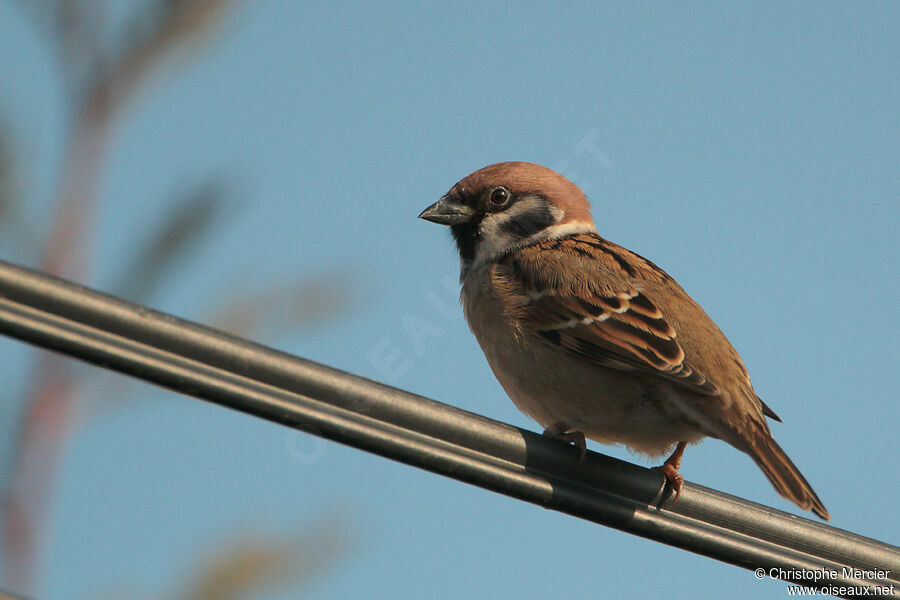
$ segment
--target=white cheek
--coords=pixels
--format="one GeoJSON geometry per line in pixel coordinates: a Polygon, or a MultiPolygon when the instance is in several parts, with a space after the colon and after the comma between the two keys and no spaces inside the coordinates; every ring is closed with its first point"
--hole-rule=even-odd
{"type": "Polygon", "coordinates": [[[507,211],[485,215],[479,227],[479,237],[474,259],[470,265],[464,265],[464,270],[477,267],[495,260],[507,252],[545,239],[560,237],[569,234],[595,230],[592,223],[577,222],[561,223],[565,217],[565,213],[539,196],[531,196],[518,199],[507,211]],[[510,221],[520,220],[524,223],[534,224],[536,214],[548,213],[553,223],[524,237],[521,228],[509,227],[510,221]]]}
{"type": "Polygon", "coordinates": [[[564,215],[554,206],[548,206],[544,198],[534,197],[525,197],[520,199],[507,210],[485,216],[481,223],[480,230],[480,244],[476,251],[476,263],[483,262],[493,259],[515,247],[526,243],[526,239],[503,226],[510,222],[521,218],[528,213],[549,210],[554,219],[558,222],[564,215]]]}
{"type": "Polygon", "coordinates": [[[503,224],[509,220],[510,216],[506,213],[499,213],[486,216],[481,223],[480,230],[480,241],[476,250],[475,262],[479,263],[499,255],[507,248],[513,246],[521,240],[503,228],[503,224]]]}

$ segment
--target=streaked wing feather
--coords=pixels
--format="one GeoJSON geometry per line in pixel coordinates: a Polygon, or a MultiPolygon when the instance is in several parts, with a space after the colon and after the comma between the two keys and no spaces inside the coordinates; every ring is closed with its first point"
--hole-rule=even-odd
{"type": "Polygon", "coordinates": [[[708,395],[716,395],[720,392],[715,384],[686,363],[683,349],[677,339],[677,334],[658,309],[646,296],[634,289],[615,293],[571,292],[567,295],[557,295],[546,291],[532,296],[524,306],[526,323],[547,341],[587,360],[608,367],[645,374],[666,379],[691,390],[708,395]]]}

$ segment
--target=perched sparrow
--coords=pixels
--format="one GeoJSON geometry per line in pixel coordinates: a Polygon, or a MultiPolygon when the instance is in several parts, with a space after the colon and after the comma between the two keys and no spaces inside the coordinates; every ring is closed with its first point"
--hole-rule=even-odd
{"type": "Polygon", "coordinates": [[[684,479],[677,473],[685,446],[708,436],[721,439],[750,455],[781,495],[826,520],[829,514],[813,489],[771,435],[765,416],[781,420],[755,393],[741,358],[712,320],[667,273],[648,260],[599,236],[585,195],[575,184],[548,168],[525,162],[506,162],[484,167],[455,184],[444,197],[420,213],[423,219],[450,226],[461,257],[462,300],[466,317],[496,377],[518,408],[538,422],[547,433],[575,443],[584,453],[585,437],[603,443],[621,444],[646,455],[659,456],[675,449],[660,468],[678,494],[684,479]]]}

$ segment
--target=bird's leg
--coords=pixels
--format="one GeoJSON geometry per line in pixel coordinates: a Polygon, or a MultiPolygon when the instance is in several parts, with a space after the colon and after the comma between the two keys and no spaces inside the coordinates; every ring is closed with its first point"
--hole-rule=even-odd
{"type": "Polygon", "coordinates": [[[578,465],[584,460],[586,453],[586,440],[583,433],[573,429],[563,422],[558,422],[551,425],[544,430],[543,434],[563,441],[574,445],[579,451],[579,456],[578,465]]]}
{"type": "Polygon", "coordinates": [[[683,476],[678,471],[687,442],[682,441],[678,443],[672,453],[661,466],[653,468],[662,473],[671,487],[675,494],[672,504],[674,505],[680,495],[684,481],[683,476]]]}

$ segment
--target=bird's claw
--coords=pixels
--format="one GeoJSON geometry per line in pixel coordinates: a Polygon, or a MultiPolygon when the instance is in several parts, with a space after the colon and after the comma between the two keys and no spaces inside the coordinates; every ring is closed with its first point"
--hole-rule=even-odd
{"type": "MultiPolygon", "coordinates": [[[[686,444],[686,442],[679,442],[672,453],[661,466],[652,468],[662,473],[666,481],[666,488],[674,492],[674,497],[671,502],[671,506],[676,503],[681,493],[684,482],[684,478],[678,471],[686,444]]],[[[669,494],[664,493],[662,498],[658,506],[659,509],[665,504],[669,494]]]]}
{"type": "Polygon", "coordinates": [[[578,464],[582,463],[586,455],[586,439],[583,433],[572,429],[563,423],[557,423],[545,429],[543,434],[560,440],[573,445],[579,452],[578,464]]]}
{"type": "MultiPolygon", "coordinates": [[[[666,486],[671,488],[674,493],[674,497],[671,502],[673,506],[677,501],[683,488],[684,478],[671,463],[664,463],[663,465],[653,468],[653,469],[661,472],[666,480],[666,486]]],[[[661,507],[668,498],[668,495],[664,495],[664,499],[660,504],[661,507]]]]}

